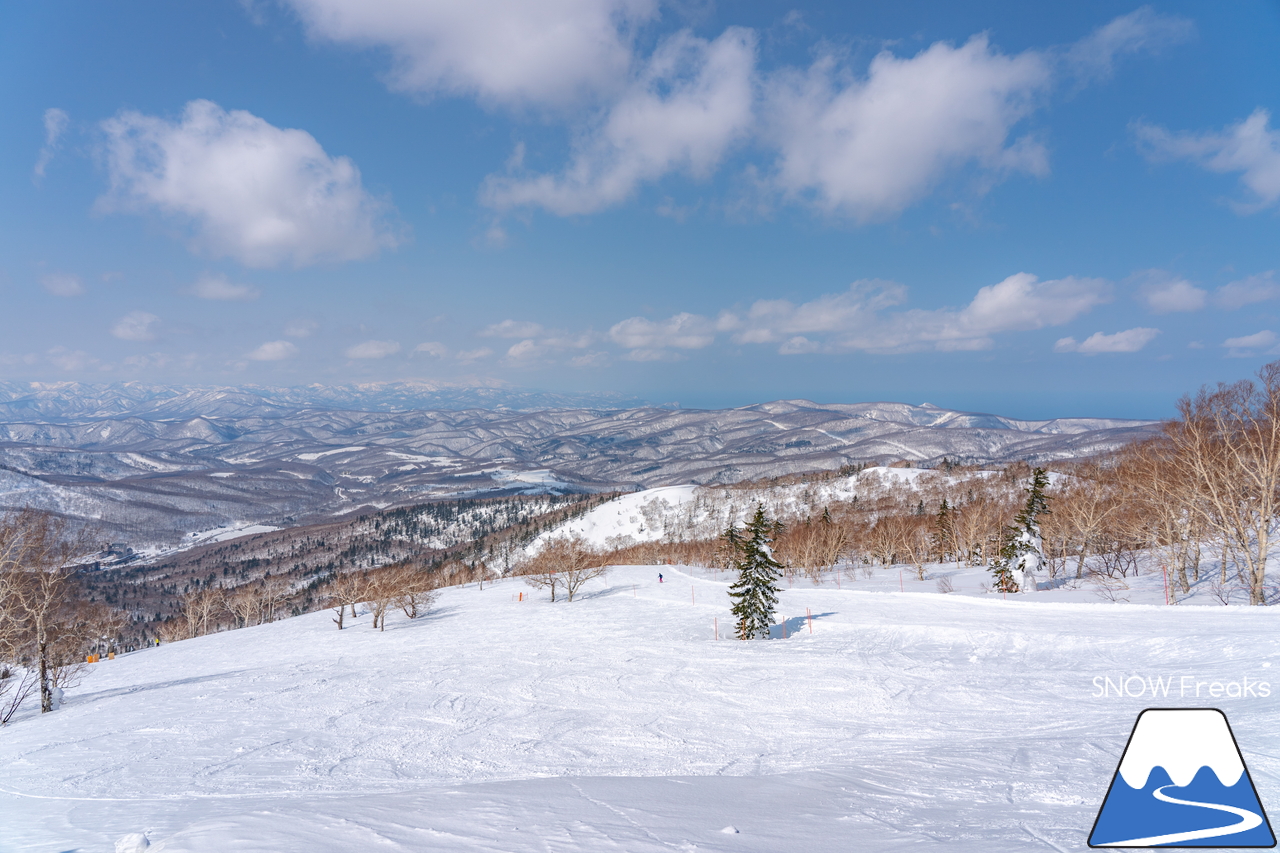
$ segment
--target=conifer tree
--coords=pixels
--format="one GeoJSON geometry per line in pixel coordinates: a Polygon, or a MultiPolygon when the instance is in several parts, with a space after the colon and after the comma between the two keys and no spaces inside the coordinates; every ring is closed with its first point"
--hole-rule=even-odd
{"type": "Polygon", "coordinates": [[[762,504],[758,504],[752,520],[746,525],[745,534],[739,541],[739,556],[735,563],[740,576],[730,588],[730,597],[734,601],[732,612],[737,618],[736,628],[739,639],[768,638],[777,603],[778,583],[783,567],[773,556],[772,543],[781,526],[766,517],[762,504]]]}
{"type": "Polygon", "coordinates": [[[946,498],[944,497],[941,502],[939,511],[935,519],[935,544],[939,555],[944,563],[954,550],[955,534],[955,522],[953,509],[946,498]]]}
{"type": "Polygon", "coordinates": [[[1045,469],[1037,468],[1033,470],[1032,484],[1024,490],[1028,495],[1027,502],[1015,518],[1014,524],[1006,528],[998,558],[991,568],[995,581],[996,590],[1002,592],[1035,591],[1035,578],[1044,563],[1043,545],[1039,522],[1041,516],[1049,514],[1047,497],[1045,493],[1049,483],[1045,469]]]}

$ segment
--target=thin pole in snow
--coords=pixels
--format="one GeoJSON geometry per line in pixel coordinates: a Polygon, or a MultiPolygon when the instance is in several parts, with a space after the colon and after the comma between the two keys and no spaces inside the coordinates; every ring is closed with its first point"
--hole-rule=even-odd
{"type": "Polygon", "coordinates": [[[903,573],[901,569],[900,570],[900,592],[904,592],[903,577],[903,573]]]}
{"type": "Polygon", "coordinates": [[[806,617],[808,622],[809,632],[811,634],[813,633],[812,626],[812,617],[810,608],[806,607],[806,617]]]}
{"type": "Polygon", "coordinates": [[[719,639],[718,628],[718,617],[713,617],[714,638],[717,640],[719,639]]]}

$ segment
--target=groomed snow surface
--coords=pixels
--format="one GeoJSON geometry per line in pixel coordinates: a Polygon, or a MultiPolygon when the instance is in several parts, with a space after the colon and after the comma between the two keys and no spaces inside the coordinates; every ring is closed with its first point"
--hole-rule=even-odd
{"type": "Polygon", "coordinates": [[[1081,851],[1137,715],[1144,707],[1221,707],[1228,715],[1264,805],[1280,811],[1280,683],[1269,697],[1100,696],[1095,678],[1189,676],[1208,683],[1268,682],[1280,643],[1280,609],[1164,606],[1064,601],[1065,590],[1018,596],[937,594],[932,581],[899,580],[896,569],[839,589],[800,582],[780,595],[787,639],[747,642],[713,638],[713,619],[729,634],[727,578],[681,566],[615,568],[572,603],[552,603],[517,580],[444,590],[433,613],[414,621],[393,614],[385,634],[371,630],[368,615],[339,633],[326,612],[168,645],[96,664],[56,714],[25,714],[0,733],[0,850],[92,853],[139,831],[162,853],[478,851],[509,853],[724,851],[1081,851]]]}

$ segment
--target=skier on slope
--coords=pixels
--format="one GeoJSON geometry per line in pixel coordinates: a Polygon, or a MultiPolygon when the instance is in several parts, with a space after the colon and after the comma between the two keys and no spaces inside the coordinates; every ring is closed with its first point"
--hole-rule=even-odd
{"type": "Polygon", "coordinates": [[[658,576],[659,582],[660,584],[663,583],[663,576],[660,572],[658,576]]]}

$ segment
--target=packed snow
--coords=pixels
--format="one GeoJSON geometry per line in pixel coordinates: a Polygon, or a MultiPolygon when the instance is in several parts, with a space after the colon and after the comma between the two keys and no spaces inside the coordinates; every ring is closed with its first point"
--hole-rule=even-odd
{"type": "Polygon", "coordinates": [[[480,851],[511,853],[944,849],[950,851],[1081,851],[1137,715],[1144,707],[1221,707],[1228,716],[1264,805],[1280,803],[1280,719],[1275,700],[1258,696],[1280,651],[1280,612],[1273,608],[1161,606],[1160,577],[1133,583],[1134,604],[1114,604],[1081,587],[1005,598],[979,592],[981,571],[956,569],[957,596],[895,569],[784,587],[772,641],[732,641],[725,574],[677,566],[617,567],[570,603],[550,601],[517,580],[447,589],[426,618],[390,617],[386,633],[370,630],[368,615],[339,633],[326,612],[168,645],[94,664],[57,713],[38,715],[31,707],[0,733],[0,850],[102,852],[141,832],[156,853],[480,851]]]}

